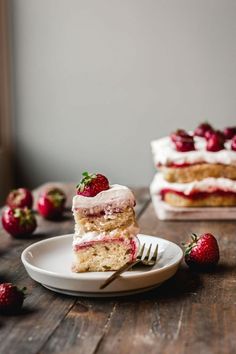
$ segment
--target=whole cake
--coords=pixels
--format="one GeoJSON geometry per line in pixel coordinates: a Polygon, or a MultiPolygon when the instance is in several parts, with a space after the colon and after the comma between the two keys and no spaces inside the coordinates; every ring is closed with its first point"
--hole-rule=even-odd
{"type": "Polygon", "coordinates": [[[150,190],[152,195],[159,196],[163,200],[172,206],[183,207],[220,206],[236,206],[236,127],[225,128],[223,132],[215,129],[208,123],[203,123],[197,127],[193,133],[180,129],[168,136],[151,142],[155,166],[158,170],[151,184],[150,190]]]}
{"type": "Polygon", "coordinates": [[[136,236],[139,230],[135,217],[134,207],[135,205],[135,199],[133,194],[129,188],[116,184],[110,185],[106,177],[100,174],[90,174],[84,171],[83,176],[77,188],[77,193],[73,198],[72,208],[75,220],[75,231],[73,243],[74,261],[72,269],[75,272],[98,271],[116,270],[126,263],[134,261],[136,258],[139,244],[136,236]]]}

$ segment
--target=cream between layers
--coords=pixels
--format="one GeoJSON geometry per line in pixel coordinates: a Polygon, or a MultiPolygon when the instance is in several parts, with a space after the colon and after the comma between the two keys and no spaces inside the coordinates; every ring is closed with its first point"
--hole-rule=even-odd
{"type": "Polygon", "coordinates": [[[121,237],[130,239],[131,237],[135,237],[138,233],[139,232],[139,228],[135,225],[133,224],[128,227],[123,231],[115,229],[109,232],[100,232],[100,233],[95,231],[91,232],[87,232],[79,235],[78,234],[74,234],[73,246],[76,246],[86,242],[95,241],[101,241],[105,239],[106,238],[112,238],[121,237]],[[127,232],[129,236],[128,238],[127,236],[127,232]]]}
{"type": "Polygon", "coordinates": [[[162,165],[168,165],[172,163],[180,164],[187,163],[192,164],[204,162],[214,164],[236,165],[236,152],[230,149],[231,141],[227,141],[225,144],[225,149],[217,152],[211,152],[206,150],[206,139],[198,137],[194,137],[195,144],[196,150],[187,152],[180,152],[176,151],[174,143],[171,141],[170,137],[165,137],[160,139],[152,141],[151,144],[154,161],[155,165],[161,164],[162,165]]]}
{"type": "Polygon", "coordinates": [[[187,195],[191,194],[193,191],[206,192],[213,192],[217,190],[221,190],[227,192],[236,192],[236,181],[230,179],[224,178],[207,178],[199,181],[195,181],[188,183],[171,183],[165,180],[161,173],[157,173],[154,178],[150,186],[150,190],[151,194],[159,194],[164,189],[169,189],[177,191],[182,192],[187,195]]]}
{"type": "Polygon", "coordinates": [[[110,185],[110,189],[100,192],[96,196],[92,197],[88,197],[77,195],[73,197],[72,206],[72,210],[81,209],[91,209],[91,212],[93,212],[93,208],[97,207],[102,208],[107,204],[112,205],[115,209],[115,207],[124,208],[128,206],[135,206],[135,199],[133,193],[126,187],[118,184],[110,185]]]}

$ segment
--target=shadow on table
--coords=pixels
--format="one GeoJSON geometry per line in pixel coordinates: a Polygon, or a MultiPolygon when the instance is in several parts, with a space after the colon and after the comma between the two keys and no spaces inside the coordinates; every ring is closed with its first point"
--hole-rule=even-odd
{"type": "Polygon", "coordinates": [[[162,285],[147,292],[135,295],[134,298],[139,300],[141,299],[145,300],[150,299],[163,299],[161,298],[168,299],[175,298],[175,300],[179,298],[180,299],[194,295],[196,295],[198,290],[202,287],[201,277],[198,273],[192,272],[188,269],[182,266],[172,278],[162,284],[162,285]]]}

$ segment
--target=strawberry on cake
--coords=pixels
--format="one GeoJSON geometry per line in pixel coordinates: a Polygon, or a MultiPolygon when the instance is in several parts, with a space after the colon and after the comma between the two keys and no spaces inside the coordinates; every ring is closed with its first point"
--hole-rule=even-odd
{"type": "Polygon", "coordinates": [[[73,198],[73,204],[72,208],[75,220],[75,231],[73,244],[74,258],[75,258],[72,270],[75,272],[98,271],[116,270],[126,263],[135,261],[138,249],[138,240],[136,236],[139,230],[136,222],[134,210],[135,202],[135,198],[129,188],[116,184],[110,185],[106,177],[100,174],[90,174],[84,171],[83,176],[77,188],[77,193],[73,198]]]}
{"type": "Polygon", "coordinates": [[[215,129],[208,123],[203,123],[198,126],[193,133],[180,129],[173,133],[168,137],[156,140],[151,143],[154,160],[155,165],[158,171],[151,185],[151,194],[160,196],[166,202],[174,206],[232,206],[236,205],[236,127],[231,127],[225,128],[223,132],[215,129]]]}

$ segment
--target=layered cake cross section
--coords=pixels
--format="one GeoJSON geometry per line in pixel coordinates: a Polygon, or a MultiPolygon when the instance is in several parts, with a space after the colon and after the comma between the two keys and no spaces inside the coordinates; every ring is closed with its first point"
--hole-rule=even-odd
{"type": "Polygon", "coordinates": [[[163,175],[161,173],[157,173],[154,178],[151,184],[150,189],[152,195],[159,195],[162,200],[173,206],[186,207],[198,207],[221,206],[232,206],[236,205],[236,181],[230,179],[209,177],[199,181],[196,180],[188,183],[179,183],[177,182],[171,183],[164,179],[163,175]]]}
{"type": "Polygon", "coordinates": [[[216,177],[214,178],[222,177],[236,180],[236,152],[231,149],[231,141],[227,141],[225,144],[224,149],[217,151],[207,151],[207,142],[205,138],[199,137],[194,137],[195,146],[195,150],[181,152],[176,150],[176,148],[170,137],[165,137],[151,142],[151,145],[155,167],[162,172],[165,179],[170,182],[186,183],[195,180],[201,180],[208,177],[216,177]]]}
{"type": "Polygon", "coordinates": [[[167,203],[175,207],[211,207],[236,206],[236,127],[225,128],[225,131],[215,130],[209,123],[203,123],[198,126],[194,132],[188,132],[182,129],[177,130],[169,136],[152,141],[151,144],[154,162],[157,172],[151,184],[150,189],[151,195],[157,197],[167,203]]]}
{"type": "Polygon", "coordinates": [[[72,208],[75,221],[75,231],[73,243],[74,261],[72,270],[76,272],[118,270],[124,263],[135,261],[139,245],[137,235],[139,229],[136,221],[134,209],[135,203],[135,199],[133,194],[129,188],[115,184],[91,197],[78,194],[73,197],[73,204],[72,208]]]}

